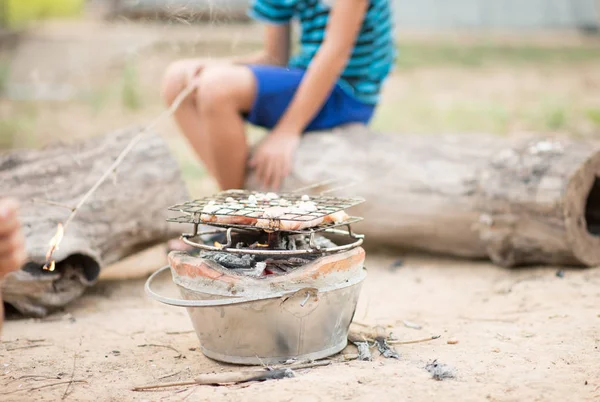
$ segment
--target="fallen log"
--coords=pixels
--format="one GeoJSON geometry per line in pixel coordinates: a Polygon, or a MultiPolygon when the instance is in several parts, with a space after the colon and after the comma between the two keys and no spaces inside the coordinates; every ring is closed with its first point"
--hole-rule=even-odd
{"type": "Polygon", "coordinates": [[[2,299],[25,315],[43,316],[75,299],[96,282],[102,267],[120,260],[139,251],[178,236],[182,229],[167,223],[168,207],[188,198],[186,187],[182,179],[178,165],[172,156],[165,141],[156,134],[146,133],[118,167],[112,180],[105,181],[82,207],[66,231],[59,248],[54,254],[56,269],[52,272],[43,270],[49,240],[53,237],[59,222],[63,222],[73,207],[106,170],[139,130],[132,128],[69,145],[56,145],[45,149],[14,151],[0,156],[0,194],[17,198],[21,203],[21,218],[29,260],[22,270],[8,275],[2,286],[2,299]]]}
{"type": "MultiPolygon", "coordinates": [[[[329,193],[333,195],[359,195],[365,197],[367,202],[349,211],[366,219],[352,228],[367,235],[365,244],[416,250],[477,259],[488,258],[500,266],[509,267],[534,264],[592,266],[600,264],[600,147],[579,140],[534,138],[518,139],[486,135],[460,136],[388,135],[372,132],[363,126],[352,125],[329,132],[310,133],[302,139],[295,160],[292,174],[282,186],[286,191],[330,178],[345,182],[358,184],[329,193]]],[[[254,173],[250,171],[245,187],[256,189],[260,188],[254,173]]]]}

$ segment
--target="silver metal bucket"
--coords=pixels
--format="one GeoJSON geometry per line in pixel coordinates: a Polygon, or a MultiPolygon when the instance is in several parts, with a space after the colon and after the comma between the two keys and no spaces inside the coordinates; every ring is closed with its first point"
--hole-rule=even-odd
{"type": "Polygon", "coordinates": [[[202,352],[210,358],[228,363],[253,365],[282,363],[290,359],[321,359],[335,354],[346,348],[348,331],[356,309],[361,287],[367,272],[361,264],[350,270],[346,270],[304,282],[290,281],[276,291],[262,279],[253,279],[258,288],[253,291],[246,288],[242,295],[224,294],[224,290],[214,286],[218,281],[187,277],[183,278],[172,267],[170,272],[184,299],[174,299],[159,295],[151,287],[158,275],[170,269],[168,265],[154,273],[146,283],[146,292],[154,299],[167,304],[186,308],[200,342],[202,352]],[[270,292],[265,292],[265,288],[271,288],[270,292]]]}

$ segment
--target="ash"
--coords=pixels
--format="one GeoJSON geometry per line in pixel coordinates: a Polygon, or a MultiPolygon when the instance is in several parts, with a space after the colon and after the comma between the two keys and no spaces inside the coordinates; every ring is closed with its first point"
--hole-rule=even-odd
{"type": "MultiPolygon", "coordinates": [[[[214,252],[202,251],[199,256],[213,261],[228,269],[233,270],[240,274],[259,277],[267,275],[282,274],[307,264],[316,259],[319,255],[304,255],[299,257],[271,256],[248,254],[234,254],[226,252],[214,252]]],[[[308,235],[294,235],[292,236],[283,236],[277,240],[277,244],[271,249],[278,250],[301,250],[310,248],[308,235]]],[[[239,235],[234,238],[237,248],[258,248],[258,245],[267,243],[267,239],[260,238],[255,235],[239,235]]],[[[315,236],[314,242],[317,246],[324,247],[333,247],[336,245],[332,241],[322,236],[315,236]]]]}
{"type": "Polygon", "coordinates": [[[455,374],[453,368],[445,364],[441,363],[436,360],[434,360],[425,366],[425,368],[431,375],[432,373],[432,378],[438,381],[442,381],[446,379],[455,378],[455,374]]]}

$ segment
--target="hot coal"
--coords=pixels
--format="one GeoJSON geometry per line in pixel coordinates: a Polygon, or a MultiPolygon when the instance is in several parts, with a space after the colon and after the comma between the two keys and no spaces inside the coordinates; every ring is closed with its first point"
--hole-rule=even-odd
{"type": "MultiPolygon", "coordinates": [[[[308,254],[298,257],[291,257],[271,255],[272,256],[249,254],[235,254],[227,252],[211,251],[204,251],[200,253],[200,257],[211,260],[228,269],[236,270],[242,273],[254,276],[260,276],[263,272],[267,274],[282,274],[314,261],[319,255],[308,254]]],[[[310,248],[309,239],[307,235],[278,236],[263,234],[244,233],[232,235],[232,242],[236,244],[236,248],[248,248],[282,250],[301,250],[310,248]]],[[[324,248],[337,246],[332,241],[322,236],[315,236],[314,245],[324,248]]]]}

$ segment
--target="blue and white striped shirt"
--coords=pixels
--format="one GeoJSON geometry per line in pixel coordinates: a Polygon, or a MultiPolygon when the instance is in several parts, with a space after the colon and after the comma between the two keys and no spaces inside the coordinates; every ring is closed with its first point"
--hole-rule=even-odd
{"type": "MultiPolygon", "coordinates": [[[[342,88],[359,100],[368,104],[378,104],[382,84],[392,69],[396,55],[393,37],[393,21],[389,0],[371,0],[351,56],[342,74],[339,82],[342,88]]],[[[293,18],[298,18],[301,26],[300,49],[299,53],[293,56],[289,63],[290,67],[306,69],[315,55],[323,41],[331,7],[326,3],[332,3],[332,0],[252,0],[249,14],[252,18],[269,23],[280,24],[289,23],[293,18]]]]}

